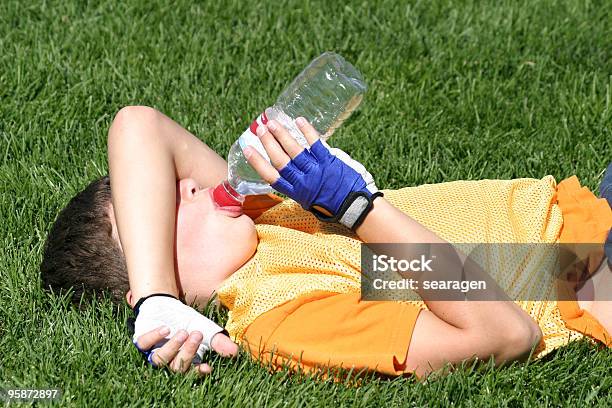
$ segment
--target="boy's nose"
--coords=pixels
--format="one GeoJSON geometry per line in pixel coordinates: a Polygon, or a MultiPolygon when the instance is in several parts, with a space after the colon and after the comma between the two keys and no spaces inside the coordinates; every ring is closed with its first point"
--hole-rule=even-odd
{"type": "Polygon", "coordinates": [[[200,189],[199,184],[195,180],[190,178],[180,180],[178,183],[177,190],[178,195],[177,199],[187,201],[187,202],[193,200],[200,189]]]}

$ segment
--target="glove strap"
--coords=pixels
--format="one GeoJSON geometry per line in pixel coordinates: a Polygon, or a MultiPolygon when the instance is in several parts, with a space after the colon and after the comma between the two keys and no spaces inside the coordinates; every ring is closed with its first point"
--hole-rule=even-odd
{"type": "Polygon", "coordinates": [[[344,201],[337,213],[333,216],[329,216],[325,214],[313,207],[309,209],[318,219],[324,222],[337,222],[354,231],[360,226],[373,207],[373,200],[385,195],[379,191],[373,194],[362,191],[358,191],[356,192],[351,192],[344,201]]]}
{"type": "Polygon", "coordinates": [[[179,299],[176,296],[165,293],[156,293],[140,298],[135,305],[133,309],[136,317],[138,316],[140,307],[147,299],[154,297],[170,297],[177,300],[179,299]]]}

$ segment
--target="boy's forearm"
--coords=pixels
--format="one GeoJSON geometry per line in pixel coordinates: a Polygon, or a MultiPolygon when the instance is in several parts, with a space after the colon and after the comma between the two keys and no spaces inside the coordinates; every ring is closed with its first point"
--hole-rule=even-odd
{"type": "Polygon", "coordinates": [[[131,290],[135,299],[157,292],[178,295],[173,262],[174,215],[176,202],[174,162],[171,152],[161,138],[145,135],[142,128],[128,124],[121,124],[121,130],[113,126],[109,134],[108,147],[109,167],[113,205],[122,247],[126,260],[131,290]]]}
{"type": "MultiPolygon", "coordinates": [[[[398,247],[390,246],[384,250],[387,255],[395,256],[399,259],[408,259],[426,255],[436,260],[435,266],[432,271],[427,272],[427,278],[433,280],[460,280],[464,279],[485,281],[488,285],[487,300],[498,300],[506,297],[503,292],[485,271],[471,260],[467,258],[465,254],[427,228],[381,197],[374,200],[374,207],[362,224],[356,231],[360,238],[366,243],[413,244],[427,244],[425,245],[405,245],[398,247]]],[[[419,294],[425,298],[430,297],[427,293],[420,291],[419,294]]]]}
{"type": "MultiPolygon", "coordinates": [[[[509,299],[505,293],[481,266],[454,248],[452,244],[429,246],[409,245],[398,248],[389,248],[390,253],[394,255],[397,250],[398,259],[406,259],[419,256],[426,250],[429,257],[436,260],[431,271],[421,273],[423,277],[429,280],[478,280],[486,282],[487,292],[475,301],[462,301],[458,302],[442,300],[436,292],[429,293],[420,288],[417,292],[423,299],[431,311],[455,327],[464,328],[505,318],[525,324],[537,331],[537,327],[531,318],[509,299]],[[487,301],[487,307],[483,307],[482,301],[487,301]]],[[[432,231],[396,208],[382,197],[374,200],[374,207],[356,232],[364,242],[371,243],[443,244],[448,243],[432,231]]],[[[464,300],[461,295],[457,300],[464,300]]]]}
{"type": "Polygon", "coordinates": [[[109,164],[113,205],[121,242],[127,265],[130,284],[134,300],[153,293],[167,293],[178,295],[174,266],[174,236],[176,209],[176,180],[191,177],[203,186],[211,185],[223,179],[226,171],[225,161],[199,140],[162,114],[149,108],[136,107],[122,110],[117,116],[109,132],[108,143],[109,164]]]}
{"type": "Polygon", "coordinates": [[[412,218],[402,212],[382,197],[374,199],[374,206],[361,225],[357,228],[356,232],[363,241],[369,243],[444,243],[446,242],[433,232],[422,225],[412,218]]]}

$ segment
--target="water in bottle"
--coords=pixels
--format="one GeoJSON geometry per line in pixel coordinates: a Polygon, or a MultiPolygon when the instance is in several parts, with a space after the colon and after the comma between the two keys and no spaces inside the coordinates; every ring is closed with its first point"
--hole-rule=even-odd
{"type": "Polygon", "coordinates": [[[306,118],[320,134],[322,139],[327,139],[358,106],[367,88],[359,71],[338,54],[326,52],[311,62],[280,95],[274,105],[263,112],[240,137],[232,146],[228,155],[228,180],[216,187],[213,195],[218,206],[241,205],[245,195],[269,193],[273,190],[248,163],[243,153],[243,149],[250,146],[256,149],[264,158],[269,159],[256,133],[258,127],[266,124],[268,120],[275,120],[285,127],[293,138],[306,149],[308,144],[304,136],[293,121],[299,116],[306,118]]]}

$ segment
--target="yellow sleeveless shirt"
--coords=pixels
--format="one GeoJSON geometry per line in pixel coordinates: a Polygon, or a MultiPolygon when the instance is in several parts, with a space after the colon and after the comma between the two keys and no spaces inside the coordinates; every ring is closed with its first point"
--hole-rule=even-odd
{"type": "MultiPolygon", "coordinates": [[[[230,310],[226,328],[234,339],[240,340],[249,324],[264,313],[290,300],[314,291],[347,293],[360,291],[360,240],[343,226],[322,223],[292,200],[285,200],[263,213],[255,222],[259,240],[257,252],[245,265],[223,282],[218,290],[219,300],[230,310]]],[[[555,203],[556,184],[552,175],[539,179],[459,181],[384,191],[385,198],[398,208],[449,242],[464,243],[553,243],[558,241],[563,222],[561,211],[555,203]]],[[[523,301],[517,302],[541,327],[545,341],[536,352],[539,356],[584,335],[566,328],[555,301],[523,301]]],[[[497,265],[492,265],[499,275],[508,264],[500,260],[497,265]]],[[[423,301],[416,300],[408,302],[422,309],[427,308],[423,301]]],[[[510,280],[517,280],[517,276],[511,276],[510,280]]]]}

